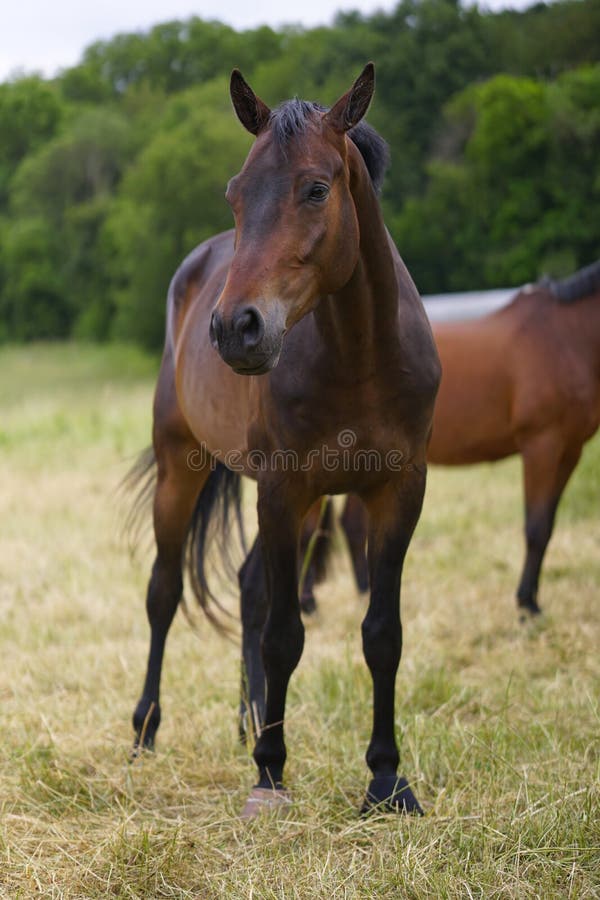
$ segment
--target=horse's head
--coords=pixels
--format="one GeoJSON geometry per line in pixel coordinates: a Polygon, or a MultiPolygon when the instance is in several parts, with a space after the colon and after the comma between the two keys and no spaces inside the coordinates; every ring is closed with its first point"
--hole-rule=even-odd
{"type": "Polygon", "coordinates": [[[290,101],[272,112],[254,93],[236,69],[231,77],[231,96],[238,118],[257,138],[240,173],[229,182],[226,196],[235,217],[235,251],[226,283],[213,312],[210,327],[211,341],[222,357],[238,374],[262,374],[277,365],[285,332],[315,307],[320,297],[335,292],[348,283],[360,254],[358,221],[351,193],[346,132],[358,124],[367,110],[374,88],[374,66],[369,63],[351,88],[329,111],[299,100],[290,101]]]}

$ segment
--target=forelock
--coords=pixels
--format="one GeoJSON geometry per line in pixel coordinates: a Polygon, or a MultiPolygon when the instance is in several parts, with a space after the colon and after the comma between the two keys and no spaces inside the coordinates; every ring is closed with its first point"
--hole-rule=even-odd
{"type": "MultiPolygon", "coordinates": [[[[271,133],[278,146],[284,151],[292,138],[306,134],[310,126],[327,108],[317,103],[295,98],[284,103],[272,110],[269,121],[271,133]]],[[[380,192],[390,160],[389,148],[386,142],[373,127],[362,121],[347,133],[350,138],[360,151],[376,191],[380,192]]]]}

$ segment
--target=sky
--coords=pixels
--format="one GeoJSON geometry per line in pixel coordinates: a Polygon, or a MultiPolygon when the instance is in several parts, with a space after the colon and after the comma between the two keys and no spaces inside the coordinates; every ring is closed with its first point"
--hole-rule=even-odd
{"type": "MultiPolygon", "coordinates": [[[[285,4],[279,0],[156,0],[49,0],[4,0],[0,17],[0,81],[23,72],[39,72],[50,77],[60,69],[74,65],[80,58],[85,47],[98,39],[108,39],[120,32],[147,29],[158,23],[192,16],[223,21],[239,30],[266,24],[277,27],[285,23],[298,23],[308,27],[320,24],[329,24],[337,10],[357,9],[367,14],[379,9],[390,10],[396,5],[396,0],[302,0],[294,4],[285,4]]],[[[495,10],[506,7],[523,8],[533,0],[481,0],[480,6],[495,10]]]]}

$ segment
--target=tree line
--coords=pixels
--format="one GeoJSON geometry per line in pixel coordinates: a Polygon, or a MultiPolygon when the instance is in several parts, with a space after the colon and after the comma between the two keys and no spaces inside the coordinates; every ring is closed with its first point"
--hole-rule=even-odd
{"type": "Polygon", "coordinates": [[[329,28],[236,31],[225,25],[196,18],[160,24],[146,32],[120,35],[87,47],[79,64],[48,80],[32,74],[0,83],[0,340],[22,341],[42,338],[129,339],[155,349],[162,342],[166,288],[175,267],[197,242],[233,224],[224,196],[225,185],[243,161],[251,140],[234,117],[228,95],[228,75],[235,65],[270,106],[295,95],[327,104],[333,102],[370,58],[377,64],[377,93],[368,118],[390,144],[392,164],[381,196],[389,229],[422,293],[514,285],[547,274],[563,276],[600,255],[600,0],[562,0],[521,11],[490,12],[450,0],[402,0],[392,12],[340,14],[329,28]]]}

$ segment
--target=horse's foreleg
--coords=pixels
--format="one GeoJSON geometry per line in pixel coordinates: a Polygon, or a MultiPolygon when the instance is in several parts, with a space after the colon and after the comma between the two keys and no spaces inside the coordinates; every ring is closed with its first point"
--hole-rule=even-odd
{"type": "Polygon", "coordinates": [[[377,806],[389,810],[409,813],[422,811],[406,780],[397,776],[399,758],[394,729],[395,680],[402,649],[402,630],[400,612],[400,586],[404,558],[421,510],[425,486],[425,466],[421,469],[413,467],[402,473],[395,482],[390,482],[383,488],[363,497],[369,514],[368,552],[371,587],[369,607],[362,625],[363,652],[373,681],[373,728],[365,760],[373,774],[362,810],[363,814],[377,806]]]}
{"type": "Polygon", "coordinates": [[[189,453],[192,448],[187,442],[174,442],[169,444],[162,443],[156,448],[158,475],[153,507],[154,525],[157,552],[147,590],[146,609],[151,631],[150,647],[145,680],[141,697],[134,712],[135,746],[153,747],[161,716],[159,694],[162,665],[167,634],[182,595],[183,583],[182,578],[183,552],[186,538],[196,501],[210,470],[197,471],[188,464],[189,453]]]}
{"type": "Polygon", "coordinates": [[[340,522],[348,544],[355,579],[359,592],[364,593],[369,590],[369,579],[366,549],[368,518],[364,505],[356,495],[350,494],[346,499],[340,522]]]}
{"type": "Polygon", "coordinates": [[[259,486],[258,514],[268,602],[268,613],[262,637],[262,652],[266,683],[266,703],[264,724],[254,750],[254,758],[258,768],[258,783],[249,802],[245,814],[251,814],[263,800],[263,794],[283,791],[283,772],[286,756],[284,737],[284,719],[286,696],[289,679],[301,656],[304,640],[304,628],[302,623],[298,596],[297,565],[299,528],[306,506],[294,508],[279,485],[276,490],[266,491],[259,486]]]}
{"type": "Polygon", "coordinates": [[[581,445],[578,441],[565,448],[564,437],[553,432],[539,435],[527,442],[522,449],[524,473],[526,558],[517,592],[517,605],[523,613],[537,614],[541,612],[537,599],[540,574],[545,552],[553,531],[556,511],[563,491],[581,454],[581,445]]]}
{"type": "Polygon", "coordinates": [[[265,677],[261,651],[261,637],[267,613],[267,599],[264,569],[259,536],[258,535],[239,573],[239,580],[241,596],[242,646],[242,685],[240,709],[240,738],[245,739],[252,733],[257,737],[260,733],[264,722],[265,708],[265,677]]]}

